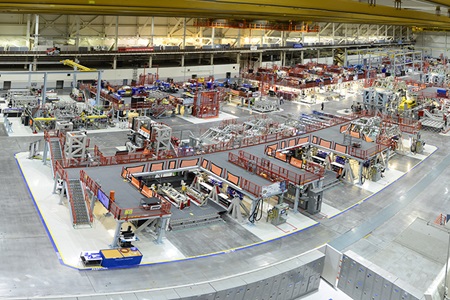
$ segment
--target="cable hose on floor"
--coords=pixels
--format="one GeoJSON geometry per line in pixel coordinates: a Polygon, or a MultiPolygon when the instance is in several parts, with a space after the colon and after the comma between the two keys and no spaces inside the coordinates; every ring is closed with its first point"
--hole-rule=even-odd
{"type": "Polygon", "coordinates": [[[250,214],[248,219],[252,224],[256,221],[258,221],[262,218],[263,208],[263,200],[264,199],[260,198],[255,206],[255,208],[250,214]]]}

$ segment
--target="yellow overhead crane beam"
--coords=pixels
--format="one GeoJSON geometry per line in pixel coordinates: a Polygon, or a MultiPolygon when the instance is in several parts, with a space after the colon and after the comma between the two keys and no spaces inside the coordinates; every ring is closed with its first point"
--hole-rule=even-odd
{"type": "MultiPolygon", "coordinates": [[[[0,2],[0,13],[32,13],[65,14],[96,15],[105,15],[162,16],[212,18],[228,18],[231,14],[234,18],[282,21],[294,21],[307,20],[329,22],[334,22],[399,25],[435,28],[450,29],[450,19],[444,11],[439,17],[434,13],[430,13],[412,10],[396,9],[392,6],[385,6],[379,5],[371,6],[365,3],[348,0],[324,0],[320,1],[302,0],[221,0],[191,0],[153,1],[131,0],[125,2],[116,0],[45,0],[37,2],[33,0],[8,0],[0,2]]],[[[450,0],[432,0],[431,2],[445,6],[450,0]]]]}
{"type": "Polygon", "coordinates": [[[66,59],[64,60],[59,61],[65,65],[75,68],[76,67],[78,71],[89,72],[96,71],[96,69],[89,68],[79,64],[73,61],[73,60],[66,59]]]}

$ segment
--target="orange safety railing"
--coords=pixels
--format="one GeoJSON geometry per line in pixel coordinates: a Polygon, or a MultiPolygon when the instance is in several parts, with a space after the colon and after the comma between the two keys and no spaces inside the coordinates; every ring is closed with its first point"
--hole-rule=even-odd
{"type": "Polygon", "coordinates": [[[312,163],[308,165],[305,165],[305,170],[311,173],[298,174],[280,166],[272,164],[269,160],[265,160],[243,151],[239,151],[239,155],[236,155],[230,152],[228,158],[229,161],[234,164],[246,169],[255,168],[250,171],[270,181],[281,181],[285,180],[294,184],[298,184],[302,185],[318,179],[324,175],[324,168],[318,164],[312,163]]]}
{"type": "Polygon", "coordinates": [[[240,188],[241,188],[246,191],[253,195],[257,196],[257,197],[261,196],[262,191],[262,187],[261,186],[254,183],[249,180],[248,180],[244,178],[242,176],[239,184],[240,188]]]}
{"type": "MultiPolygon", "coordinates": [[[[142,207],[122,208],[114,201],[113,201],[102,191],[105,196],[109,199],[109,211],[113,214],[116,219],[121,220],[127,220],[139,218],[147,218],[160,216],[166,215],[170,213],[171,204],[157,194],[153,195],[161,200],[161,208],[156,210],[147,210],[142,208],[142,207]]],[[[80,170],[80,177],[81,181],[85,183],[87,187],[97,195],[98,190],[101,190],[100,186],[86,174],[84,170],[80,170]]]]}
{"type": "Polygon", "coordinates": [[[84,182],[82,182],[82,185],[84,192],[85,199],[84,199],[87,205],[89,216],[90,223],[92,223],[94,219],[93,213],[91,209],[91,202],[89,198],[88,193],[86,191],[86,186],[84,182]]]}
{"type": "Polygon", "coordinates": [[[88,188],[97,196],[98,190],[100,190],[100,185],[90,177],[88,176],[84,170],[80,170],[80,179],[86,186],[88,188]]]}
{"type": "Polygon", "coordinates": [[[360,148],[350,147],[348,147],[347,154],[351,155],[351,156],[365,160],[387,149],[388,147],[389,146],[378,144],[370,148],[364,150],[360,148]]]}
{"type": "Polygon", "coordinates": [[[435,219],[434,223],[437,225],[445,225],[447,221],[447,216],[443,214],[441,214],[435,219]]]}

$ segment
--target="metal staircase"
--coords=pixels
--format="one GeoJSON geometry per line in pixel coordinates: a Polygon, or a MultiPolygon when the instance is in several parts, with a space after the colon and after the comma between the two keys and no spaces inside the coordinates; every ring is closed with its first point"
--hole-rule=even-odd
{"type": "Polygon", "coordinates": [[[62,153],[60,145],[59,140],[54,140],[52,141],[51,142],[51,148],[52,160],[56,161],[57,160],[61,160],[62,158],[62,153]]]}
{"type": "Polygon", "coordinates": [[[91,224],[83,192],[81,183],[79,179],[68,179],[68,199],[70,203],[70,206],[72,210],[73,222],[74,226],[85,225],[91,225],[91,224]]]}

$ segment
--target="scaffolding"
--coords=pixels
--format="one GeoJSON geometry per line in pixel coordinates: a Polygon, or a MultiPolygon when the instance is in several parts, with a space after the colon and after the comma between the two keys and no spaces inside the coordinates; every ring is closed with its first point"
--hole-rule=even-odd
{"type": "Polygon", "coordinates": [[[85,131],[74,131],[66,133],[66,138],[64,146],[64,151],[66,159],[78,159],[86,157],[86,148],[88,145],[88,141],[87,136],[85,131]]]}
{"type": "Polygon", "coordinates": [[[215,118],[219,116],[220,104],[220,99],[218,91],[203,91],[196,94],[194,99],[193,116],[200,118],[215,118]]]}

